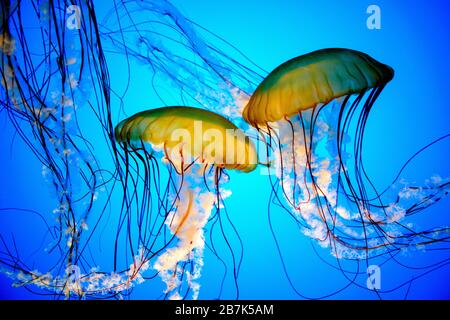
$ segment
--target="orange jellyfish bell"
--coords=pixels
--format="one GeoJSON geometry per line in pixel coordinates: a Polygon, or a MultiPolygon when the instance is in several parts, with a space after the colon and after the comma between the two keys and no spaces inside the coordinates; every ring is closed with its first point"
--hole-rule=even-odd
{"type": "Polygon", "coordinates": [[[271,72],[258,87],[243,111],[243,118],[254,127],[264,126],[268,123],[288,118],[300,111],[312,108],[319,104],[325,104],[339,97],[361,92],[374,87],[383,86],[393,78],[394,72],[392,68],[375,60],[366,54],[355,50],[334,48],[315,51],[292,59],[284,63],[271,72]]]}

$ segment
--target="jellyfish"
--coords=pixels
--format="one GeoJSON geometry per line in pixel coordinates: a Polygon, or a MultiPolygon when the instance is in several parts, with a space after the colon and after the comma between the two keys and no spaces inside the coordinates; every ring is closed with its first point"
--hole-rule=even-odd
{"type": "MultiPolygon", "coordinates": [[[[141,226],[137,238],[145,256],[144,262],[157,256],[153,266],[166,285],[165,294],[169,299],[178,299],[185,298],[191,290],[193,300],[198,297],[200,287],[198,282],[203,264],[203,252],[205,248],[205,225],[212,223],[211,234],[216,223],[220,225],[221,233],[225,236],[221,214],[224,199],[231,193],[223,188],[228,179],[226,170],[236,170],[244,172],[253,171],[257,164],[257,157],[254,145],[243,132],[228,120],[212,112],[192,107],[164,107],[140,112],[120,122],[115,129],[115,138],[124,151],[123,159],[124,163],[123,181],[129,182],[130,198],[137,196],[136,189],[144,192],[142,199],[141,216],[137,218],[137,225],[141,226]],[[164,177],[158,161],[167,169],[166,182],[161,187],[160,180],[164,177]],[[166,227],[169,232],[168,237],[160,237],[166,227]]],[[[242,257],[233,253],[234,249],[230,247],[233,258],[233,264],[239,264],[242,257]]],[[[237,279],[236,268],[234,274],[237,279]]]]}
{"type": "MultiPolygon", "coordinates": [[[[372,107],[386,85],[393,79],[395,70],[364,53],[353,50],[336,48],[319,50],[290,60],[277,67],[261,82],[243,110],[243,118],[260,132],[261,139],[266,143],[266,154],[271,164],[269,177],[273,190],[273,201],[280,205],[294,218],[302,233],[309,237],[322,247],[328,248],[334,258],[365,261],[387,253],[391,258],[397,253],[410,248],[445,242],[448,236],[448,228],[444,226],[425,228],[411,225],[409,219],[438,201],[448,193],[450,182],[434,175],[424,186],[412,186],[398,177],[386,189],[378,190],[365,170],[362,156],[365,125],[372,107]]],[[[356,273],[347,274],[350,283],[355,281],[356,273]]]]}

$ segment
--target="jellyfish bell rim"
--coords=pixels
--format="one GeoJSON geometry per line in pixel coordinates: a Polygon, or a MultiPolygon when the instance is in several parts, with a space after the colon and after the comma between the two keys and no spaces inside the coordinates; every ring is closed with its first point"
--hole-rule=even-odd
{"type": "MultiPolygon", "coordinates": [[[[215,167],[241,171],[246,173],[254,170],[258,164],[258,157],[255,146],[248,135],[226,118],[216,113],[205,109],[187,106],[166,106],[162,107],[149,109],[137,113],[119,122],[114,130],[115,140],[123,146],[132,145],[138,142],[141,146],[150,144],[152,151],[156,146],[158,150],[167,142],[167,134],[172,133],[174,129],[183,129],[181,124],[177,125],[177,118],[190,126],[185,129],[193,133],[192,122],[199,121],[206,123],[208,127],[221,131],[225,135],[225,139],[230,138],[226,130],[235,130],[243,134],[246,162],[235,161],[230,163],[223,161],[203,162],[206,164],[214,165],[215,167]],[[134,125],[138,126],[145,119],[144,126],[140,131],[135,129],[134,125]],[[159,124],[163,124],[158,130],[152,131],[152,129],[158,128],[159,124]],[[163,117],[165,121],[160,121],[163,117]]],[[[238,160],[241,155],[234,153],[234,160],[238,160]]],[[[193,151],[192,157],[197,158],[193,151]]],[[[205,147],[202,143],[202,152],[205,147]]],[[[222,149],[227,147],[223,145],[222,149]]]]}
{"type": "Polygon", "coordinates": [[[270,123],[276,122],[294,115],[301,111],[315,108],[319,104],[326,104],[338,98],[364,92],[377,87],[383,87],[394,78],[393,68],[376,60],[367,54],[357,50],[342,48],[326,48],[307,53],[288,60],[275,68],[259,85],[244,108],[242,115],[245,121],[256,128],[266,127],[270,123]],[[320,83],[327,84],[320,87],[320,83]],[[286,96],[288,101],[282,99],[286,96]]]}

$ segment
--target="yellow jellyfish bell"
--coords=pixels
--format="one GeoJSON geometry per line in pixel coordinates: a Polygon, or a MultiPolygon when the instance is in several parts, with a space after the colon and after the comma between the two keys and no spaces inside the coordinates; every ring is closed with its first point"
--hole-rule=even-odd
{"type": "Polygon", "coordinates": [[[284,63],[271,72],[258,87],[243,111],[243,118],[254,127],[264,126],[269,122],[275,122],[292,116],[303,110],[309,109],[321,103],[325,104],[339,97],[362,92],[370,88],[384,85],[393,78],[394,72],[392,68],[377,61],[366,54],[358,51],[347,49],[332,48],[315,51],[295,58],[284,63]]]}
{"type": "Polygon", "coordinates": [[[187,163],[187,159],[228,169],[234,169],[246,172],[254,170],[258,162],[255,146],[243,132],[227,119],[215,113],[202,109],[184,106],[164,107],[140,112],[120,122],[115,129],[115,137],[118,142],[135,145],[141,143],[150,144],[152,148],[164,150],[166,156],[178,169],[181,165],[180,161],[187,163]]]}

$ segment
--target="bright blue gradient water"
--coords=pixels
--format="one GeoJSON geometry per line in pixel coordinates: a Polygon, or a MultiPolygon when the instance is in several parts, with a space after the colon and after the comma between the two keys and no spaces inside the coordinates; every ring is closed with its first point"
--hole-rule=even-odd
{"type": "MultiPolygon", "coordinates": [[[[315,50],[328,47],[341,47],[359,50],[395,68],[395,76],[376,102],[367,124],[364,146],[364,158],[366,169],[376,185],[381,187],[390,182],[401,165],[416,151],[433,140],[450,132],[450,112],[448,106],[450,99],[450,64],[448,60],[450,49],[450,6],[447,1],[429,0],[406,1],[314,0],[286,0],[274,1],[246,0],[211,1],[201,0],[177,0],[173,3],[190,19],[229,41],[262,68],[269,71],[288,59],[315,50]],[[382,30],[369,30],[366,26],[366,9],[372,3],[381,7],[382,30]]],[[[244,246],[244,259],[239,280],[241,299],[297,299],[286,278],[270,231],[267,217],[269,189],[268,178],[257,171],[249,175],[231,173],[231,181],[228,186],[234,194],[226,200],[227,209],[241,236],[244,246]]],[[[0,114],[0,208],[18,207],[43,211],[53,210],[53,203],[41,174],[41,166],[24,143],[15,134],[6,112],[0,114]]],[[[339,271],[332,270],[319,259],[312,249],[310,240],[298,233],[287,216],[273,206],[274,227],[279,233],[292,282],[307,295],[318,296],[335,291],[345,283],[339,271]]],[[[404,175],[408,180],[420,182],[436,173],[450,178],[448,159],[450,152],[449,143],[440,143],[413,162],[404,175]]],[[[410,287],[409,298],[437,299],[450,298],[450,267],[446,266],[414,281],[410,287]]],[[[150,105],[145,92],[146,72],[133,75],[133,80],[139,82],[128,94],[126,107],[129,115],[150,105]]],[[[207,254],[202,279],[200,297],[214,297],[218,290],[216,276],[218,264],[207,254]]],[[[10,280],[0,275],[0,299],[46,298],[32,294],[22,288],[12,288],[10,280]]],[[[410,279],[410,272],[398,266],[387,266],[382,272],[382,288],[401,279],[410,279]]],[[[361,288],[351,287],[332,297],[343,299],[374,299],[378,297],[372,292],[361,288]]],[[[156,296],[163,286],[153,281],[136,288],[132,297],[140,299],[156,296]]],[[[429,223],[437,216],[449,215],[450,200],[446,199],[423,213],[429,223]]],[[[24,235],[21,245],[27,247],[26,239],[37,229],[28,219],[35,219],[23,214],[24,226],[18,229],[24,235]]],[[[112,86],[122,82],[123,70],[114,67],[115,57],[109,57],[112,86]]],[[[409,260],[418,265],[429,263],[429,255],[413,252],[409,260]]],[[[384,298],[403,299],[407,288],[400,288],[384,298]]],[[[106,1],[94,1],[101,13],[108,5],[106,1]]],[[[233,297],[232,288],[227,286],[222,297],[233,297]]],[[[440,254],[433,253],[434,258],[448,259],[448,251],[440,254]]],[[[1,234],[8,235],[9,231],[0,225],[1,234]]],[[[327,256],[327,250],[318,249],[321,255],[327,256]]]]}

